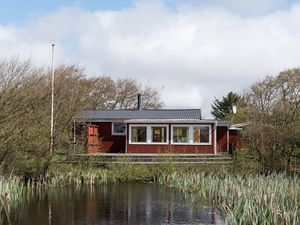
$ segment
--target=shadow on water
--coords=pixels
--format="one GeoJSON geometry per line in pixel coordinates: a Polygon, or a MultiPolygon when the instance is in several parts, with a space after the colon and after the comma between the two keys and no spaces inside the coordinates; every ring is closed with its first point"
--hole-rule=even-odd
{"type": "Polygon", "coordinates": [[[17,225],[88,225],[109,224],[113,225],[118,224],[183,224],[226,224],[223,218],[216,210],[202,207],[192,202],[193,194],[185,194],[174,188],[167,188],[154,184],[132,183],[112,183],[92,186],[87,185],[79,186],[69,186],[55,187],[44,189],[28,189],[24,197],[24,201],[14,210],[10,214],[11,224],[17,225]]]}

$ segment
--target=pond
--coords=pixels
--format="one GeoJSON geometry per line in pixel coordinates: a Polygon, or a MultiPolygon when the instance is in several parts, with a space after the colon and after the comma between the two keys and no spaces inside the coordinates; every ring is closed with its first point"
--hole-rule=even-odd
{"type": "MultiPolygon", "coordinates": [[[[227,224],[217,210],[203,207],[192,200],[196,197],[192,194],[188,194],[182,193],[178,188],[169,188],[154,184],[138,183],[110,183],[106,184],[73,186],[52,187],[45,189],[32,189],[27,192],[23,202],[10,212],[11,224],[16,225],[72,225],[129,224],[151,225],[158,224],[227,224]]],[[[5,224],[8,224],[6,220],[5,224]]]]}

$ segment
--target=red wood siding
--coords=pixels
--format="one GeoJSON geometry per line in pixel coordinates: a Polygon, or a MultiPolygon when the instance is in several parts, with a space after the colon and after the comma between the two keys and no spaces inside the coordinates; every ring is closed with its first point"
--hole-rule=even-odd
{"type": "MultiPolygon", "coordinates": [[[[127,142],[125,136],[112,135],[112,122],[97,122],[91,123],[88,127],[88,153],[103,152],[116,153],[120,153],[125,152],[125,148],[127,145],[127,153],[187,153],[207,153],[214,154],[214,145],[215,141],[214,134],[214,124],[206,124],[212,126],[212,130],[211,145],[191,145],[161,144],[129,144],[129,125],[127,125],[127,142]]],[[[230,147],[234,146],[237,150],[240,146],[240,140],[238,131],[232,130],[228,131],[228,127],[217,127],[217,152],[227,152],[227,132],[229,132],[229,138],[230,147]]],[[[171,124],[168,124],[169,130],[169,134],[168,138],[170,144],[171,136],[171,124]]]]}
{"type": "Polygon", "coordinates": [[[192,153],[200,153],[205,154],[203,153],[209,154],[214,154],[213,145],[209,146],[203,145],[156,145],[146,144],[148,145],[129,144],[128,147],[128,153],[187,153],[185,154],[192,153]]]}
{"type": "Polygon", "coordinates": [[[227,152],[227,137],[228,127],[224,127],[226,126],[222,127],[217,127],[217,152],[227,152]]]}
{"type": "MultiPolygon", "coordinates": [[[[94,122],[96,123],[92,123],[92,125],[96,125],[98,128],[100,134],[99,135],[100,142],[101,146],[97,151],[98,152],[120,153],[124,153],[125,151],[125,134],[124,136],[118,135],[112,135],[112,123],[110,122],[94,122]]],[[[91,153],[89,150],[88,148],[88,152],[91,153]]],[[[95,152],[95,150],[91,152],[95,152]]]]}
{"type": "Polygon", "coordinates": [[[240,149],[241,145],[240,137],[239,135],[239,131],[235,130],[230,130],[229,134],[229,138],[230,148],[231,150],[236,149],[240,149]]]}

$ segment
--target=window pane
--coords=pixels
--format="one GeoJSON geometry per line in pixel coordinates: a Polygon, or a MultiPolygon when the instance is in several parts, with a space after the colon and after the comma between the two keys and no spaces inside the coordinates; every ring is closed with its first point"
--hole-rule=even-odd
{"type": "Polygon", "coordinates": [[[147,138],[147,127],[131,127],[131,142],[146,142],[147,138]]]}
{"type": "Polygon", "coordinates": [[[200,127],[200,142],[203,143],[208,143],[209,141],[209,127],[200,127]]]}
{"type": "Polygon", "coordinates": [[[125,124],[121,123],[114,123],[113,128],[113,133],[117,133],[124,134],[125,132],[126,127],[125,124]]]}
{"type": "Polygon", "coordinates": [[[199,143],[200,141],[200,128],[198,127],[194,127],[193,130],[193,142],[195,143],[199,143]]]}
{"type": "Polygon", "coordinates": [[[152,129],[152,142],[166,142],[167,138],[166,140],[167,132],[166,127],[154,127],[150,128],[152,129]]]}
{"type": "Polygon", "coordinates": [[[182,143],[188,143],[189,141],[189,128],[187,127],[173,127],[173,142],[182,143]]]}

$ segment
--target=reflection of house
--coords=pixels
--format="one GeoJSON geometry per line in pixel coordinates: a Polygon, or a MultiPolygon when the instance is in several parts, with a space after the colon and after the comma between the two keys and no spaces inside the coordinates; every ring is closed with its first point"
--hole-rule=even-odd
{"type": "Polygon", "coordinates": [[[147,110],[137,109],[135,110],[84,110],[76,120],[78,122],[84,122],[88,127],[88,153],[102,152],[115,153],[198,153],[215,154],[219,152],[227,152],[235,134],[236,130],[229,130],[231,123],[227,121],[220,121],[201,118],[201,109],[155,109],[147,110]]]}

